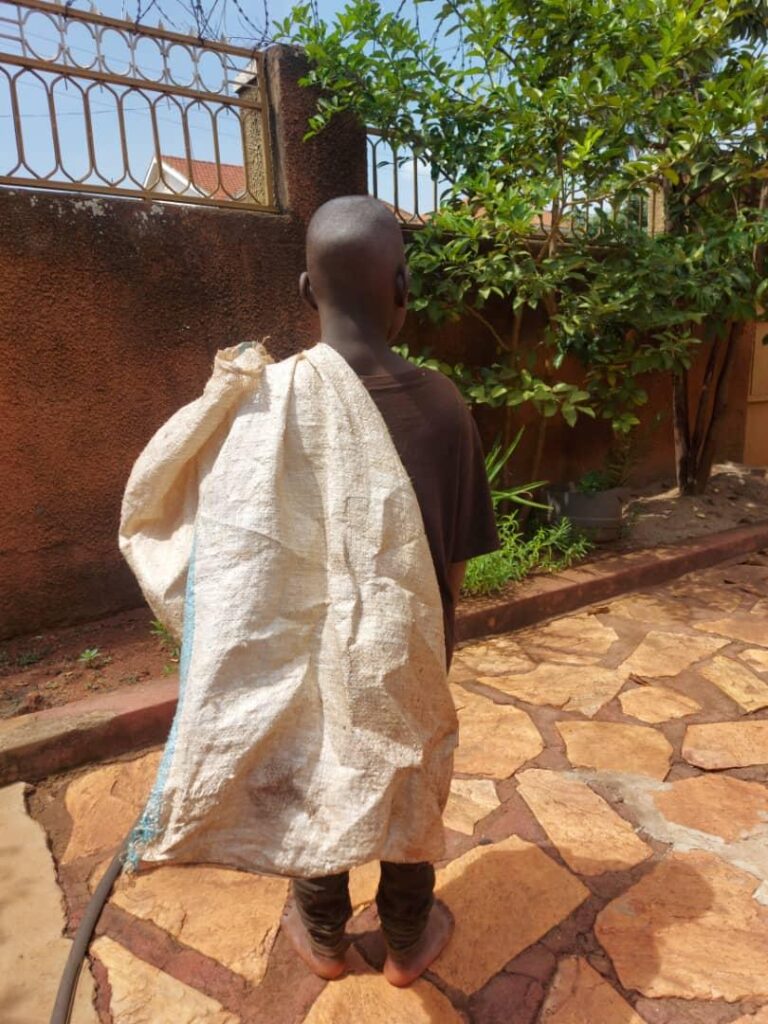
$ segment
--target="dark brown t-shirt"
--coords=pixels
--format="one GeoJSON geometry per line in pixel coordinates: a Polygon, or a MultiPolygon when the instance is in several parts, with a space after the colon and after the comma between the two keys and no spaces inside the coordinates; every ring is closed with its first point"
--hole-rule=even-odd
{"type": "Polygon", "coordinates": [[[382,415],[404,466],[410,477],[419,503],[443,602],[446,642],[449,661],[453,646],[455,609],[448,576],[450,565],[496,550],[499,543],[481,444],[477,428],[458,390],[443,374],[425,367],[394,375],[360,376],[362,381],[382,415]]]}

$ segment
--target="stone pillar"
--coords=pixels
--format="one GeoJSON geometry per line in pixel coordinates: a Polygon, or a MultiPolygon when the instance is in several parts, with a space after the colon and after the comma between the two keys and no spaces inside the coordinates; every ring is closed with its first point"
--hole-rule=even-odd
{"type": "MultiPolygon", "coordinates": [[[[268,123],[268,117],[263,119],[261,110],[239,108],[242,127],[246,187],[252,199],[264,205],[271,205],[276,198],[269,193],[265,154],[264,123],[268,123]]],[[[240,98],[247,101],[260,102],[260,92],[257,82],[255,66],[251,75],[247,72],[238,75],[238,82],[242,82],[237,89],[240,98]]],[[[271,144],[266,139],[266,145],[271,144]]]]}
{"type": "Polygon", "coordinates": [[[306,223],[319,205],[342,194],[367,194],[366,135],[364,127],[350,117],[338,117],[331,126],[315,137],[305,140],[309,119],[315,110],[317,96],[314,90],[300,86],[299,81],[307,72],[306,59],[299,49],[282,45],[275,45],[266,51],[265,67],[270,106],[272,133],[273,172],[279,208],[306,223]]]}

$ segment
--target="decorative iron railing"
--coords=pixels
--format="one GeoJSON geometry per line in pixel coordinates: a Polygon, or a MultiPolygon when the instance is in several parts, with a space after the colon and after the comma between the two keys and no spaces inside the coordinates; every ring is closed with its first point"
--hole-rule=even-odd
{"type": "Polygon", "coordinates": [[[208,41],[42,0],[0,0],[0,185],[115,195],[174,202],[265,211],[275,210],[268,109],[263,70],[263,54],[223,42],[208,41]]]}
{"type": "Polygon", "coordinates": [[[429,163],[411,152],[404,152],[391,144],[376,130],[368,128],[367,133],[368,180],[369,192],[392,207],[397,217],[405,226],[422,227],[440,204],[441,183],[432,173],[429,163]]]}
{"type": "MultiPolygon", "coordinates": [[[[433,172],[428,159],[390,143],[377,129],[367,128],[368,187],[371,194],[390,205],[404,226],[415,228],[423,226],[440,206],[443,194],[448,191],[448,183],[433,172]]],[[[572,208],[559,224],[559,229],[566,237],[571,230],[584,230],[590,218],[601,216],[614,220],[619,217],[627,218],[652,236],[664,231],[663,199],[660,190],[642,189],[620,203],[603,197],[592,201],[577,182],[572,182],[569,192],[572,208]]],[[[531,238],[544,237],[550,232],[552,223],[551,211],[545,210],[531,221],[531,238]]]]}

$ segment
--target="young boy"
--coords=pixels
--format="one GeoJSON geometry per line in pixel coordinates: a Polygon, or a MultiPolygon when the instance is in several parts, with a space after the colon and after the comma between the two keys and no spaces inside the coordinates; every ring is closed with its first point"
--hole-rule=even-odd
{"type": "MultiPolygon", "coordinates": [[[[339,353],[359,376],[383,418],[413,486],[422,516],[442,600],[447,663],[452,655],[455,607],[468,559],[497,549],[498,539],[479,437],[474,422],[454,385],[443,374],[415,366],[390,349],[405,320],[408,281],[401,227],[383,204],[368,197],[346,197],[328,202],[315,213],[307,234],[307,271],[300,277],[300,296],[320,315],[320,340],[339,353]]],[[[447,943],[453,926],[446,908],[433,902],[434,870],[430,863],[398,864],[383,862],[377,904],[389,951],[383,973],[395,985],[408,985],[424,971],[447,943]]],[[[286,919],[286,928],[297,951],[314,970],[327,978],[343,972],[344,926],[351,914],[347,872],[323,878],[294,882],[295,912],[286,919]]]]}
{"type": "Polygon", "coordinates": [[[453,930],[449,912],[433,900],[434,862],[444,850],[441,817],[450,784],[457,723],[445,676],[452,652],[455,606],[467,559],[496,549],[498,542],[479,436],[459,393],[443,375],[411,365],[389,348],[405,319],[408,285],[401,228],[384,205],[369,197],[345,197],[321,206],[309,225],[301,295],[320,316],[320,344],[281,363],[272,363],[262,347],[222,351],[203,396],[180,411],[156,434],[134,466],[124,500],[120,542],[153,610],[170,628],[183,629],[179,706],[150,799],[132,838],[129,861],[136,864],[208,862],[293,877],[294,903],[283,924],[296,950],[313,971],[330,980],[344,972],[349,869],[376,859],[382,863],[377,905],[389,952],[383,972],[392,985],[407,986],[439,955],[453,930]]]}

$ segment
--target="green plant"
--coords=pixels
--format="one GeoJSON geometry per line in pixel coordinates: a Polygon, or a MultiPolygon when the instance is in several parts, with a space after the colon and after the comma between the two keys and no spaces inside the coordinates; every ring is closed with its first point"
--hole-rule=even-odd
{"type": "Polygon", "coordinates": [[[467,595],[485,595],[500,591],[508,582],[517,582],[533,572],[549,573],[558,571],[568,567],[585,556],[590,549],[590,544],[586,539],[575,534],[569,521],[563,520],[555,525],[540,525],[528,537],[523,533],[515,513],[501,517],[498,524],[501,546],[498,551],[473,559],[468,564],[463,589],[467,595]]]}
{"type": "Polygon", "coordinates": [[[92,669],[98,669],[103,667],[111,662],[111,658],[103,653],[99,648],[87,648],[78,656],[77,661],[86,667],[92,669]]]}
{"type": "MultiPolygon", "coordinates": [[[[180,655],[180,644],[169,629],[161,622],[156,619],[151,622],[150,633],[158,639],[162,650],[166,652],[170,657],[172,662],[178,662],[180,655]]],[[[164,669],[164,674],[168,674],[164,669]]]]}
{"type": "Polygon", "coordinates": [[[576,488],[579,493],[592,494],[608,490],[615,486],[612,480],[612,476],[608,470],[595,469],[587,472],[581,477],[577,483],[576,488]]]}
{"type": "Polygon", "coordinates": [[[376,0],[351,0],[331,25],[320,20],[314,3],[297,5],[281,28],[285,36],[304,47],[311,63],[305,83],[319,90],[309,134],[321,131],[338,115],[351,113],[381,134],[404,161],[414,156],[428,165],[442,192],[439,208],[422,229],[408,236],[413,308],[435,323],[471,316],[492,344],[493,353],[481,366],[443,365],[470,401],[498,409],[507,426],[517,406],[531,405],[539,417],[538,459],[547,422],[559,414],[572,426],[583,415],[605,418],[618,436],[634,430],[647,399],[643,375],[660,371],[673,376],[678,483],[687,494],[706,485],[741,321],[753,318],[768,292],[762,261],[768,234],[766,16],[760,4],[738,0],[448,0],[436,6],[434,29],[427,37],[402,11],[386,12],[376,0]],[[689,410],[688,370],[699,347],[708,351],[704,379],[689,410]],[[580,362],[584,374],[578,384],[565,372],[566,360],[580,362]],[[524,319],[532,329],[539,323],[533,349],[524,338],[524,319]],[[637,216],[653,208],[658,223],[637,216]]]}
{"type": "Polygon", "coordinates": [[[504,447],[498,438],[485,457],[485,465],[491,491],[494,509],[498,511],[502,503],[509,502],[526,507],[545,510],[548,506],[534,500],[531,496],[534,491],[546,485],[547,481],[542,480],[526,484],[499,488],[497,484],[520,442],[524,431],[522,426],[508,446],[504,447]]]}

